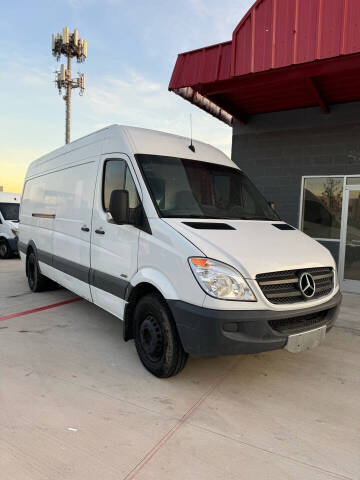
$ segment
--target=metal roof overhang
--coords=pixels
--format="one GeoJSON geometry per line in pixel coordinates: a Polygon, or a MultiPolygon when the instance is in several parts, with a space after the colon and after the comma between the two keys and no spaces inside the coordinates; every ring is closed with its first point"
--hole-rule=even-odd
{"type": "Polygon", "coordinates": [[[245,124],[250,115],[269,112],[315,106],[319,105],[326,114],[331,104],[360,100],[360,15],[359,0],[282,0],[258,0],[242,20],[235,30],[231,41],[184,53],[179,55],[168,88],[231,126],[233,116],[245,124]]]}

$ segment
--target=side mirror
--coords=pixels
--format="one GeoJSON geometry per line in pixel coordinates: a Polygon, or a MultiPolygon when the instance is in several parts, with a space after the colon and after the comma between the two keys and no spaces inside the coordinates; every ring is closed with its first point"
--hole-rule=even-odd
{"type": "Polygon", "coordinates": [[[276,204],[274,202],[270,201],[269,200],[268,205],[269,205],[271,209],[276,210],[276,204]]]}
{"type": "Polygon", "coordinates": [[[115,223],[120,224],[129,224],[129,192],[126,190],[113,190],[110,197],[109,211],[115,223]]]}

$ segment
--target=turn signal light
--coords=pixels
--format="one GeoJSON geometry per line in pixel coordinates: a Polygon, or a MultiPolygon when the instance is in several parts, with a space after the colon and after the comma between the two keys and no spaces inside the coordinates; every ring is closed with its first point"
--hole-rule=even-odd
{"type": "Polygon", "coordinates": [[[208,268],[210,265],[207,258],[190,258],[190,261],[195,265],[199,267],[206,268],[208,268]]]}

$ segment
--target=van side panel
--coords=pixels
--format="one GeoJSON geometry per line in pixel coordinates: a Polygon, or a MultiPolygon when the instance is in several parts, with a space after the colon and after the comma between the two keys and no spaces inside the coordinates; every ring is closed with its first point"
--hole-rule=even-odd
{"type": "Polygon", "coordinates": [[[20,239],[23,249],[32,241],[37,251],[40,269],[42,273],[70,290],[91,301],[92,299],[89,286],[90,252],[90,239],[92,224],[92,206],[96,180],[98,161],[97,153],[101,150],[101,144],[92,145],[93,156],[84,157],[84,149],[89,153],[89,147],[68,152],[62,155],[62,162],[67,166],[54,172],[53,168],[58,162],[58,156],[53,160],[49,157],[37,167],[39,171],[38,176],[27,179],[24,187],[23,198],[20,214],[20,239]],[[40,173],[40,166],[49,173],[40,173]]]}
{"type": "Polygon", "coordinates": [[[97,158],[92,158],[86,163],[68,168],[58,172],[56,216],[54,220],[53,255],[53,267],[57,269],[57,281],[67,288],[91,301],[90,288],[88,284],[88,277],[90,265],[90,239],[92,224],[92,208],[97,170],[97,158]]]}
{"type": "Polygon", "coordinates": [[[57,180],[56,176],[54,173],[27,180],[25,184],[20,212],[20,226],[21,230],[20,239],[23,244],[28,245],[30,241],[33,241],[39,253],[39,260],[43,260],[47,256],[51,255],[52,249],[54,218],[56,211],[57,193],[56,186],[57,180]]]}
{"type": "Polygon", "coordinates": [[[57,170],[58,171],[83,163],[86,163],[90,157],[101,154],[104,135],[104,132],[96,132],[96,133],[73,142],[62,147],[38,159],[31,163],[26,174],[26,178],[35,177],[57,170]]]}

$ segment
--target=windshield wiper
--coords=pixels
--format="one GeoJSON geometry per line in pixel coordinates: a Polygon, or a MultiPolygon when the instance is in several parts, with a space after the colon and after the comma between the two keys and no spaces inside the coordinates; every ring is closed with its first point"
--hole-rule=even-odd
{"type": "Polygon", "coordinates": [[[178,214],[176,215],[165,215],[162,217],[167,218],[185,218],[202,219],[223,220],[235,221],[240,220],[255,220],[272,221],[276,221],[276,219],[272,219],[267,217],[255,216],[248,217],[244,216],[240,217],[236,217],[218,216],[189,214],[185,215],[178,214]]]}
{"type": "Polygon", "coordinates": [[[208,216],[202,215],[190,214],[184,215],[178,214],[176,215],[164,215],[164,218],[185,218],[204,219],[220,219],[220,217],[208,216]]]}
{"type": "Polygon", "coordinates": [[[256,220],[271,221],[275,221],[275,219],[273,219],[266,217],[257,216],[253,216],[251,217],[243,217],[243,219],[248,220],[256,220]]]}

